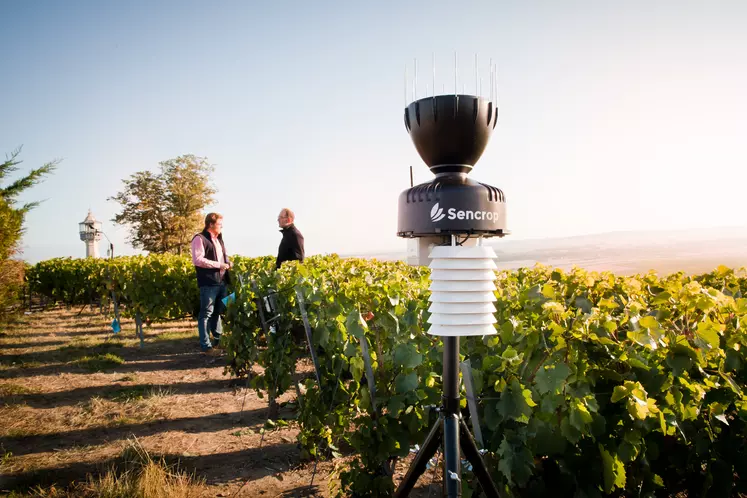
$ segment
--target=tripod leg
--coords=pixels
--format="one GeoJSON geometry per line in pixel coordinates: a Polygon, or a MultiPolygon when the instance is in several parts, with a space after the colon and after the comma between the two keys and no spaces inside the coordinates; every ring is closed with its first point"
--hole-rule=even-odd
{"type": "Polygon", "coordinates": [[[470,433],[465,421],[462,419],[460,424],[461,440],[461,447],[466,459],[472,464],[474,473],[488,498],[500,498],[498,491],[486,467],[475,442],[470,433]]]}
{"type": "Polygon", "coordinates": [[[444,471],[445,495],[449,498],[457,498],[462,496],[461,478],[460,437],[460,418],[455,414],[446,414],[444,422],[444,448],[445,462],[444,471]]]}
{"type": "Polygon", "coordinates": [[[437,421],[434,425],[415,458],[403,480],[395,493],[395,498],[403,498],[407,497],[414,487],[418,479],[426,469],[427,462],[432,458],[441,443],[442,437],[443,418],[439,417],[437,421]]]}

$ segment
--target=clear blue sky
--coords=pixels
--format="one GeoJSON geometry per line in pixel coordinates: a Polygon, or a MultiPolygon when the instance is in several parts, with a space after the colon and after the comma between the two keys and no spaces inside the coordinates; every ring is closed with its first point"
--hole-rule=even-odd
{"type": "Polygon", "coordinates": [[[31,168],[55,158],[63,159],[56,174],[23,197],[46,201],[29,215],[24,247],[26,260],[85,254],[76,229],[90,206],[121,253],[134,253],[125,243],[126,230],[110,223],[118,205],[105,199],[119,191],[122,179],[139,170],[156,169],[159,161],[189,153],[205,156],[216,165],[217,209],[224,214],[228,251],[247,255],[274,254],[279,240],[275,219],[281,206],[294,209],[310,253],[404,250],[405,242],[395,236],[398,193],[409,186],[408,166],[413,164],[416,182],[428,181],[430,173],[418,157],[403,126],[404,72],[417,57],[420,97],[432,80],[431,57],[436,53],[437,87],[453,88],[453,56],[458,51],[460,81],[474,92],[474,54],[478,52],[486,89],[489,57],[497,64],[500,113],[495,135],[471,176],[507,192],[509,225],[516,239],[635,229],[680,228],[745,224],[744,192],[747,187],[747,2],[659,1],[479,1],[462,3],[438,1],[379,2],[131,1],[125,2],[4,0],[0,4],[1,103],[0,154],[23,145],[22,167],[31,168]]]}

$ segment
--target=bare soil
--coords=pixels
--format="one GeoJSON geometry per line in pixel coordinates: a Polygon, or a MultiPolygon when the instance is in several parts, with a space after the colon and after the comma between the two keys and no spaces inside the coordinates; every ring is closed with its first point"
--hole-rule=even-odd
{"type": "MultiPolygon", "coordinates": [[[[344,461],[319,462],[314,474],[314,462],[301,462],[296,441],[298,431],[294,424],[261,433],[268,415],[267,401],[224,372],[224,357],[208,357],[199,352],[196,323],[188,321],[157,324],[145,328],[145,345],[141,348],[132,322],[123,320],[121,333],[113,335],[108,317],[90,309],[56,309],[24,315],[0,329],[0,494],[13,490],[24,494],[38,487],[65,487],[105,473],[120,464],[123,449],[135,442],[151,453],[206,481],[204,496],[255,497],[333,496],[330,477],[344,461]]],[[[279,417],[292,419],[292,404],[281,409],[279,417]]],[[[304,359],[299,366],[300,375],[310,374],[309,364],[304,359]]],[[[398,465],[396,481],[402,478],[408,462],[398,465]]],[[[428,496],[430,486],[423,485],[413,495],[428,496]]],[[[281,405],[294,399],[295,393],[288,393],[280,399],[281,405]]],[[[439,480],[431,470],[421,483],[439,480]]]]}

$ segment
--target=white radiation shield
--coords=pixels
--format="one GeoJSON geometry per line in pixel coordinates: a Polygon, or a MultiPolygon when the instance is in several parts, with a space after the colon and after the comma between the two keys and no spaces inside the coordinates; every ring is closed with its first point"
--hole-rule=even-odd
{"type": "Polygon", "coordinates": [[[434,247],[430,254],[431,282],[430,311],[428,334],[438,336],[454,336],[452,337],[495,335],[495,296],[493,292],[496,288],[494,283],[497,257],[492,247],[480,246],[465,247],[453,245],[434,247]]]}

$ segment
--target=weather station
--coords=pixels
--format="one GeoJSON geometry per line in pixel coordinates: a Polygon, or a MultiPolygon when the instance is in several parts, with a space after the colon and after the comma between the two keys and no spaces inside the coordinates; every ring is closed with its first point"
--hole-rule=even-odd
{"type": "MultiPolygon", "coordinates": [[[[497,124],[496,79],[492,60],[490,66],[489,98],[483,98],[476,57],[475,95],[459,92],[455,57],[455,91],[450,94],[433,95],[414,99],[404,110],[404,125],[420,157],[434,175],[431,181],[410,187],[399,195],[397,236],[408,239],[408,264],[431,267],[428,334],[443,337],[442,406],[438,407],[439,416],[396,492],[397,497],[407,497],[438,449],[443,445],[444,463],[444,496],[457,497],[462,495],[461,453],[470,464],[484,494],[491,498],[500,496],[460,410],[459,337],[496,335],[495,300],[496,254],[492,247],[482,244],[486,238],[506,236],[506,199],[503,190],[467,177],[483,153],[497,124]]],[[[435,88],[435,64],[432,88],[435,88]]]]}

